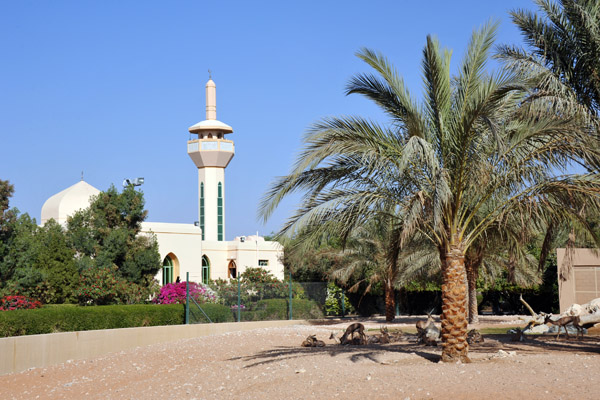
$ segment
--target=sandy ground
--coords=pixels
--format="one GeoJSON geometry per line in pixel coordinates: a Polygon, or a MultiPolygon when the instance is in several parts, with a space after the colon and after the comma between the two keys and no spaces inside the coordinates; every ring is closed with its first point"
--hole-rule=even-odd
{"type": "MultiPolygon", "coordinates": [[[[0,399],[322,399],[540,399],[598,399],[598,379],[600,368],[600,337],[590,334],[582,340],[565,340],[563,334],[557,342],[553,336],[529,337],[522,343],[511,342],[509,335],[485,335],[485,343],[473,345],[470,350],[471,364],[446,364],[438,362],[441,348],[416,345],[414,335],[405,334],[399,342],[383,345],[341,346],[328,339],[331,332],[341,332],[352,320],[336,323],[263,329],[204,337],[148,346],[84,361],[73,361],[46,368],[38,368],[20,373],[0,376],[0,399]],[[328,344],[321,348],[304,348],[299,345],[310,334],[314,334],[328,344]]],[[[514,317],[494,318],[488,317],[472,329],[493,325],[503,327],[515,322],[514,317]]],[[[387,326],[392,331],[414,327],[415,318],[402,318],[387,326]]],[[[364,320],[371,335],[383,324],[383,320],[364,320]]]]}

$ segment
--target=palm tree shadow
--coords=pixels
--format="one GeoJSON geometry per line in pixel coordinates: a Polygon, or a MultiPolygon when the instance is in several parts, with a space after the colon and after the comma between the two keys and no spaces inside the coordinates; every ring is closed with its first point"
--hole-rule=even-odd
{"type": "Polygon", "coordinates": [[[384,354],[394,353],[403,354],[413,354],[433,363],[440,361],[440,356],[439,351],[423,351],[423,346],[419,346],[409,343],[394,343],[386,345],[350,345],[346,346],[338,345],[328,345],[324,347],[304,348],[306,347],[291,347],[283,346],[272,349],[262,351],[252,355],[247,356],[230,358],[229,361],[238,360],[249,362],[244,368],[250,368],[262,365],[266,365],[287,360],[294,359],[316,355],[327,354],[331,357],[346,357],[350,362],[355,363],[363,360],[367,360],[377,364],[381,364],[380,356],[384,354]]]}
{"type": "Polygon", "coordinates": [[[498,352],[499,350],[510,351],[515,351],[522,354],[537,354],[551,352],[583,353],[600,354],[600,343],[597,337],[591,336],[585,336],[581,339],[573,339],[567,340],[563,337],[557,341],[554,335],[527,335],[523,342],[515,342],[511,341],[511,335],[503,334],[490,334],[484,336],[485,342],[480,344],[470,345],[470,352],[475,353],[483,353],[498,352]]]}

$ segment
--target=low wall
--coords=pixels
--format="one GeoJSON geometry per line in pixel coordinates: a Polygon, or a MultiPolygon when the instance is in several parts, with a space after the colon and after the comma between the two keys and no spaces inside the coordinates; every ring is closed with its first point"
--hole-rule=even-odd
{"type": "Polygon", "coordinates": [[[232,323],[198,324],[99,330],[70,332],[0,338],[0,375],[19,372],[35,367],[44,367],[72,360],[88,359],[141,346],[190,338],[269,327],[276,327],[303,324],[308,322],[301,320],[286,320],[282,321],[260,321],[232,323]]]}

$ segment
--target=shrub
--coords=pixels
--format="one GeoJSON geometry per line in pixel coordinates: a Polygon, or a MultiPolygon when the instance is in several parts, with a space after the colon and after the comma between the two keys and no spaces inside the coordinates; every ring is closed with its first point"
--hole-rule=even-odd
{"type": "Polygon", "coordinates": [[[64,332],[148,326],[171,325],[183,324],[185,320],[185,307],[181,305],[156,305],[138,304],[136,305],[115,305],[91,307],[84,307],[72,305],[56,305],[33,310],[18,310],[7,313],[0,313],[0,337],[64,332]]]}
{"type": "MultiPolygon", "coordinates": [[[[254,306],[241,312],[241,317],[243,321],[282,320],[289,319],[289,300],[283,299],[267,299],[256,302],[254,306]]],[[[313,319],[322,318],[323,314],[318,304],[314,301],[301,299],[292,299],[292,307],[293,319],[313,319]]]]}
{"type": "MultiPolygon", "coordinates": [[[[234,322],[234,318],[230,309],[231,308],[218,304],[204,303],[200,305],[203,311],[209,316],[211,321],[215,323],[228,322],[234,322]]],[[[190,323],[207,323],[208,321],[202,312],[192,303],[190,306],[190,323]]]]}
{"type": "Polygon", "coordinates": [[[348,298],[343,292],[341,288],[330,282],[327,286],[327,296],[325,302],[325,311],[326,315],[331,316],[337,316],[342,315],[342,297],[343,295],[345,312],[347,314],[353,313],[355,311],[348,298]]]}
{"type": "MultiPolygon", "coordinates": [[[[185,304],[186,300],[186,282],[182,282],[178,283],[171,283],[163,285],[157,298],[153,300],[154,303],[163,304],[185,304]]],[[[207,286],[196,282],[189,282],[189,291],[190,295],[197,303],[216,303],[218,300],[217,296],[214,291],[207,286]]]]}
{"type": "Polygon", "coordinates": [[[117,266],[112,267],[88,268],[82,272],[79,286],[76,292],[76,296],[80,305],[96,305],[129,304],[142,303],[152,295],[152,286],[145,287],[129,281],[117,275],[117,266]]]}
{"type": "Polygon", "coordinates": [[[26,297],[33,300],[36,300],[43,304],[51,302],[55,295],[55,290],[49,285],[47,281],[41,281],[34,285],[23,285],[22,282],[16,281],[9,281],[4,288],[0,289],[0,296],[18,295],[26,297]]]}
{"type": "Polygon", "coordinates": [[[0,298],[0,310],[4,311],[13,310],[19,310],[40,308],[42,306],[41,302],[36,300],[32,300],[24,296],[14,295],[0,298]]]}

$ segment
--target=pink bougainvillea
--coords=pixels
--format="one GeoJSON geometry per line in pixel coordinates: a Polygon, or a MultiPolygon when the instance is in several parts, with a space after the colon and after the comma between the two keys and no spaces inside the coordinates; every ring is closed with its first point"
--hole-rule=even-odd
{"type": "Polygon", "coordinates": [[[42,302],[32,300],[24,296],[13,295],[0,298],[0,310],[5,311],[9,310],[26,309],[32,309],[39,308],[42,306],[42,302]]]}
{"type": "MultiPolygon", "coordinates": [[[[162,286],[159,296],[154,301],[155,303],[162,304],[184,304],[186,300],[186,282],[182,282],[178,283],[172,283],[162,286]]],[[[204,285],[194,282],[189,282],[189,291],[192,298],[199,303],[217,303],[217,296],[211,289],[204,285]]]]}

